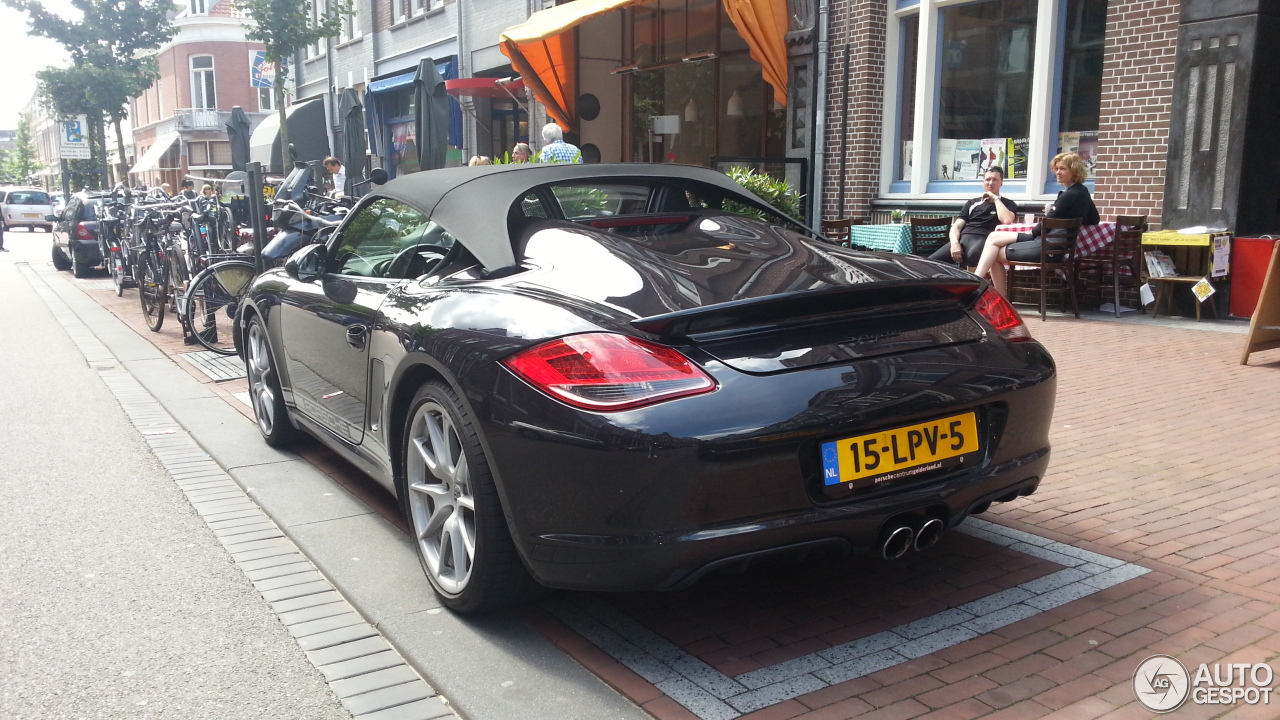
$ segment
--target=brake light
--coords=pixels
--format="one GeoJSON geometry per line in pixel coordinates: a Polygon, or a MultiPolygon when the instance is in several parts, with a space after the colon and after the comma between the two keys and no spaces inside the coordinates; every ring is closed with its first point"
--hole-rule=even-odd
{"type": "Polygon", "coordinates": [[[605,333],[593,333],[565,337],[524,350],[503,360],[504,365],[538,389],[573,406],[590,410],[607,411],[631,409],[671,399],[709,392],[716,387],[715,382],[702,370],[674,349],[628,336],[605,333]]]}
{"type": "Polygon", "coordinates": [[[1010,342],[1021,342],[1033,340],[1029,330],[1019,315],[1009,302],[993,288],[989,288],[978,300],[974,309],[987,320],[1001,337],[1010,342]]]}
{"type": "Polygon", "coordinates": [[[77,238],[83,240],[89,240],[93,239],[93,235],[89,231],[84,222],[77,223],[75,233],[77,238]]]}

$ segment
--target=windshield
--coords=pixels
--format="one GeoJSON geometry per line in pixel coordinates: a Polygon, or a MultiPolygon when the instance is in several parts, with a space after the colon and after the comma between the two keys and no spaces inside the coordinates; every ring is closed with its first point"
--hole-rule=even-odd
{"type": "Polygon", "coordinates": [[[25,205],[50,205],[49,195],[41,191],[12,191],[8,196],[6,201],[8,204],[25,205]]]}
{"type": "Polygon", "coordinates": [[[302,204],[305,200],[306,189],[311,181],[312,168],[308,165],[294,168],[281,184],[276,194],[277,200],[290,200],[302,204]]]}

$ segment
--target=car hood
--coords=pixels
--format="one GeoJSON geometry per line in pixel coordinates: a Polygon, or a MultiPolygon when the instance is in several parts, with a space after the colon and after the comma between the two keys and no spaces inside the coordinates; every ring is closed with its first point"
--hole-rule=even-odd
{"type": "Polygon", "coordinates": [[[624,321],[773,296],[829,291],[849,286],[898,281],[974,281],[973,276],[958,269],[910,255],[854,251],[737,215],[700,215],[642,232],[618,232],[626,227],[604,228],[566,224],[537,231],[528,239],[523,260],[529,271],[522,274],[516,284],[539,294],[546,292],[591,304],[598,311],[610,308],[624,321]]]}

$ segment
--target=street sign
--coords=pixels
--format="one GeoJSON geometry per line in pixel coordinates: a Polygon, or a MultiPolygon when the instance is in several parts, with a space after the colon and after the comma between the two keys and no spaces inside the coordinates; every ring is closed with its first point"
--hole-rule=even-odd
{"type": "Polygon", "coordinates": [[[72,118],[60,121],[59,146],[59,151],[61,159],[91,159],[91,154],[87,134],[87,116],[82,114],[72,118]]]}

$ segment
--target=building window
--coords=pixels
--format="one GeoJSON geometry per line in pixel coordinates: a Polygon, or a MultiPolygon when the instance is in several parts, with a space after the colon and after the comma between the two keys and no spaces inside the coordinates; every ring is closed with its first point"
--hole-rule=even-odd
{"type": "Polygon", "coordinates": [[[262,112],[276,111],[274,88],[258,88],[259,110],[262,112]]]}
{"type": "Polygon", "coordinates": [[[209,164],[208,150],[207,143],[203,142],[189,142],[187,146],[189,166],[204,166],[209,164]]]}
{"type": "Polygon", "coordinates": [[[708,166],[714,157],[785,157],[785,108],[774,104],[772,87],[763,80],[760,65],[750,57],[747,47],[716,0],[665,0],[661,3],[640,5],[629,10],[627,64],[637,69],[626,77],[631,110],[627,125],[627,159],[638,162],[673,162],[708,166]]]}
{"type": "Polygon", "coordinates": [[[344,43],[361,36],[361,31],[359,13],[359,5],[353,4],[350,6],[351,12],[344,15],[342,19],[342,24],[339,37],[339,42],[344,43]]]}
{"type": "Polygon", "coordinates": [[[189,9],[189,15],[208,15],[208,0],[190,0],[189,9]]]}
{"type": "Polygon", "coordinates": [[[998,164],[1009,179],[1026,182],[1025,192],[1034,197],[1057,190],[1048,174],[1048,160],[1058,151],[1078,151],[1092,169],[1097,149],[1107,0],[1057,0],[1043,5],[1039,0],[983,0],[958,4],[944,0],[921,0],[916,7],[903,8],[889,30],[897,35],[898,56],[887,58],[885,83],[897,83],[898,100],[886,109],[885,141],[894,151],[887,154],[882,176],[885,188],[893,192],[962,194],[976,188],[986,168],[998,164]],[[923,116],[924,137],[916,137],[917,119],[923,116]],[[1033,116],[1052,121],[1032,127],[1033,116]],[[931,26],[930,37],[921,37],[921,28],[931,26]],[[922,62],[932,63],[925,73],[918,69],[922,62]],[[1033,168],[1045,177],[1028,177],[1033,168]],[[1043,49],[1036,42],[1050,39],[1043,49]],[[928,86],[915,86],[924,77],[928,86]]]}
{"type": "Polygon", "coordinates": [[[217,105],[216,100],[214,67],[214,61],[212,56],[192,56],[190,60],[191,72],[192,107],[196,109],[216,109],[217,105]]]}
{"type": "Polygon", "coordinates": [[[230,166],[232,162],[230,145],[229,141],[195,141],[187,143],[188,167],[221,166],[230,166]]]}
{"type": "Polygon", "coordinates": [[[1067,0],[1067,18],[1064,41],[1062,90],[1059,112],[1058,152],[1078,152],[1092,176],[1096,161],[1102,82],[1103,54],[1107,7],[1105,0],[1067,0]]]}

